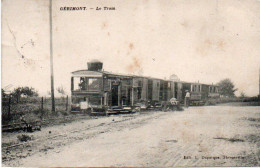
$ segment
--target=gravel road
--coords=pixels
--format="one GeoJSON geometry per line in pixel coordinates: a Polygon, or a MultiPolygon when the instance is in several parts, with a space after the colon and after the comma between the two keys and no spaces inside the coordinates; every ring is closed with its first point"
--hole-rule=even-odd
{"type": "Polygon", "coordinates": [[[180,112],[146,112],[131,114],[120,115],[75,121],[70,123],[46,127],[40,131],[32,133],[4,133],[2,136],[2,165],[11,167],[15,166],[26,167],[46,167],[69,166],[79,167],[88,166],[132,166],[138,167],[187,166],[260,166],[260,106],[203,106],[201,107],[191,107],[180,112]],[[18,145],[17,136],[21,134],[25,134],[32,137],[32,140],[18,145]]]}

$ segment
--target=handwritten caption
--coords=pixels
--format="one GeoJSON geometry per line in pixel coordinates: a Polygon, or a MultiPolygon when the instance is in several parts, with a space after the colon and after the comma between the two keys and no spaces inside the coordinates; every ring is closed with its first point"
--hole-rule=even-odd
{"type": "Polygon", "coordinates": [[[97,7],[93,8],[89,7],[90,8],[86,7],[68,7],[64,6],[66,7],[60,7],[60,11],[85,11],[90,10],[103,11],[101,10],[106,11],[114,11],[117,9],[114,7],[97,7]]]}
{"type": "Polygon", "coordinates": [[[241,159],[245,159],[245,157],[241,156],[228,156],[222,155],[224,156],[199,156],[201,157],[195,156],[185,156],[182,158],[186,160],[191,159],[200,159],[209,160],[213,160],[228,159],[236,159],[240,160],[241,159]]]}

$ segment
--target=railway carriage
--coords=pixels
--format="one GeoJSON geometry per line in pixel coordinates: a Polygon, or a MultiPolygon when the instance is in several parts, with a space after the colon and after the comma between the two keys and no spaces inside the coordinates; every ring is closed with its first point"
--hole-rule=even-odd
{"type": "Polygon", "coordinates": [[[71,83],[71,99],[72,97],[71,111],[74,112],[84,111],[85,112],[106,114],[113,113],[124,113],[148,109],[154,109],[158,108],[161,109],[163,105],[167,104],[171,98],[175,98],[181,102],[183,102],[185,95],[185,91],[188,90],[191,92],[191,103],[195,105],[200,105],[204,104],[206,99],[210,97],[215,97],[219,95],[216,85],[208,85],[197,83],[193,83],[169,80],[133,75],[122,75],[101,70],[103,66],[102,62],[96,61],[88,62],[88,69],[76,71],[72,72],[71,83]]]}
{"type": "Polygon", "coordinates": [[[204,105],[207,99],[214,98],[219,98],[220,96],[220,94],[218,92],[218,86],[212,84],[212,85],[197,83],[195,83],[179,81],[180,82],[175,82],[176,87],[177,86],[176,90],[177,89],[175,97],[182,103],[184,102],[185,96],[185,92],[188,91],[190,92],[190,105],[204,105]]]}
{"type": "Polygon", "coordinates": [[[88,63],[88,70],[80,70],[72,72],[71,83],[72,100],[71,109],[72,112],[79,111],[84,111],[94,113],[120,113],[136,111],[138,110],[151,108],[160,107],[162,101],[167,101],[172,97],[171,92],[174,84],[169,81],[154,78],[131,75],[124,75],[107,72],[102,70],[102,62],[95,61],[88,63]]]}

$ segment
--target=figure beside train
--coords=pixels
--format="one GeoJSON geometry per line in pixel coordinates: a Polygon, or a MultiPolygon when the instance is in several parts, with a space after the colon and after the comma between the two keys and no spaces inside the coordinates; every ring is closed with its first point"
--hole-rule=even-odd
{"type": "Polygon", "coordinates": [[[177,79],[173,76],[168,80],[149,77],[133,75],[125,75],[108,72],[102,70],[103,66],[103,63],[99,61],[88,62],[88,69],[84,70],[80,70],[72,72],[71,83],[71,111],[76,112],[85,111],[85,112],[105,114],[114,113],[124,113],[149,109],[162,109],[167,104],[175,105],[184,103],[185,95],[186,95],[185,91],[189,91],[190,95],[190,105],[204,105],[207,99],[212,98],[216,98],[220,96],[218,92],[218,86],[198,83],[184,82],[177,79]]]}

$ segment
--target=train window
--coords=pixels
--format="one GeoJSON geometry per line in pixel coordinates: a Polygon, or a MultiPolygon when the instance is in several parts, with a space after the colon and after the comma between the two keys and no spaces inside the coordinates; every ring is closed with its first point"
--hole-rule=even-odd
{"type": "Polygon", "coordinates": [[[73,82],[73,88],[71,88],[75,91],[81,90],[81,81],[79,77],[74,77],[73,82]]]}
{"type": "Polygon", "coordinates": [[[104,90],[106,91],[110,91],[111,87],[111,80],[108,79],[104,79],[104,90]]]}
{"type": "Polygon", "coordinates": [[[95,90],[99,90],[100,86],[100,80],[102,79],[96,78],[89,78],[88,81],[88,90],[91,91],[95,90]]]}
{"type": "Polygon", "coordinates": [[[81,90],[86,90],[86,82],[87,82],[86,78],[82,77],[80,77],[80,81],[78,85],[79,86],[81,90]]]}
{"type": "Polygon", "coordinates": [[[142,85],[142,81],[138,81],[138,86],[141,87],[142,85]]]}
{"type": "Polygon", "coordinates": [[[99,78],[94,78],[78,77],[74,77],[73,82],[73,90],[76,91],[84,91],[86,90],[91,91],[95,91],[100,89],[101,80],[103,79],[99,78]]]}

